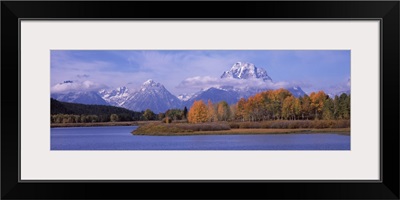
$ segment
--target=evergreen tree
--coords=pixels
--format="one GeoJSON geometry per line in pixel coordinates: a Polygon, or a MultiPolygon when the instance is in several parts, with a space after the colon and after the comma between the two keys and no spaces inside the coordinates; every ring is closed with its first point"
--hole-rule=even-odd
{"type": "Polygon", "coordinates": [[[186,106],[185,105],[183,112],[183,118],[186,119],[187,119],[187,115],[188,111],[186,106]]]}
{"type": "Polygon", "coordinates": [[[334,103],[332,99],[327,95],[325,100],[324,103],[323,109],[322,112],[322,118],[325,120],[330,120],[334,119],[334,103]]]}
{"type": "Polygon", "coordinates": [[[149,109],[146,109],[143,115],[143,118],[146,120],[154,120],[155,118],[155,113],[149,109]]]}
{"type": "Polygon", "coordinates": [[[119,121],[119,116],[116,114],[111,114],[110,119],[111,122],[115,122],[119,121]]]}

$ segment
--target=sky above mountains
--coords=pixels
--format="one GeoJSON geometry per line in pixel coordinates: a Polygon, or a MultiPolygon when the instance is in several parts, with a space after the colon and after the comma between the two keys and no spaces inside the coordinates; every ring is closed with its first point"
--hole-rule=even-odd
{"type": "Polygon", "coordinates": [[[113,89],[117,87],[124,86],[137,90],[146,80],[151,79],[164,85],[172,94],[177,95],[184,93],[193,93],[211,86],[222,84],[246,84],[246,82],[230,82],[225,80],[221,83],[220,78],[224,71],[228,71],[237,61],[252,63],[258,68],[264,68],[272,79],[275,86],[299,86],[307,93],[312,91],[323,90],[329,93],[333,93],[350,89],[350,50],[344,50],[214,50],[52,50],[50,59],[52,92],[64,92],[68,90],[97,90],[103,88],[113,89]],[[58,86],[54,86],[67,80],[75,83],[73,88],[58,86]]]}

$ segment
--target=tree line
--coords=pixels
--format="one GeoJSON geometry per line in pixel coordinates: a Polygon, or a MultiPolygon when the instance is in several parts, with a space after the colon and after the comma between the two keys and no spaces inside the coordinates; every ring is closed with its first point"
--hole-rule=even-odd
{"type": "Polygon", "coordinates": [[[89,105],[74,103],[61,102],[51,98],[51,113],[50,117],[51,123],[83,123],[98,122],[121,121],[135,121],[143,119],[143,112],[137,112],[133,111],[123,108],[113,106],[99,105],[89,105]]]}
{"type": "Polygon", "coordinates": [[[150,109],[146,109],[144,112],[143,116],[144,120],[165,120],[165,118],[167,118],[171,120],[186,120],[187,118],[187,114],[188,112],[187,107],[184,107],[184,109],[170,109],[165,112],[163,112],[156,114],[152,111],[150,109]]]}
{"type": "Polygon", "coordinates": [[[187,118],[187,108],[181,109],[170,109],[163,113],[156,114],[149,109],[139,112],[133,111],[123,108],[113,106],[99,105],[89,105],[74,103],[61,102],[51,98],[51,113],[50,117],[51,123],[82,123],[103,122],[132,121],[162,120],[163,119],[168,118],[171,120],[181,120],[187,118]]]}
{"type": "Polygon", "coordinates": [[[350,96],[344,93],[338,96],[331,98],[322,91],[316,92],[312,92],[309,96],[305,95],[297,98],[291,94],[287,89],[278,89],[276,90],[270,90],[258,93],[246,99],[242,98],[235,104],[229,106],[225,101],[218,102],[217,104],[213,104],[210,100],[206,104],[201,100],[194,102],[189,111],[188,116],[188,121],[192,123],[235,120],[240,121],[253,121],[276,120],[299,120],[322,119],[327,120],[346,119],[350,119],[350,96]]]}
{"type": "Polygon", "coordinates": [[[188,121],[192,123],[208,122],[223,121],[227,121],[232,118],[233,111],[230,107],[226,101],[221,101],[216,104],[213,104],[211,100],[208,100],[207,105],[201,100],[197,101],[195,101],[192,105],[188,113],[188,121]]]}
{"type": "Polygon", "coordinates": [[[185,107],[182,109],[170,109],[163,113],[155,113],[149,109],[139,112],[133,111],[119,107],[99,105],[89,105],[61,102],[51,98],[51,123],[82,123],[99,122],[134,121],[161,120],[165,122],[172,120],[187,120],[192,123],[223,121],[255,121],[278,120],[304,120],[323,119],[325,120],[350,119],[350,96],[344,93],[331,99],[324,91],[312,92],[309,96],[305,95],[298,98],[294,96],[286,89],[279,89],[277,90],[270,90],[255,94],[246,99],[242,98],[235,104],[230,105],[225,101],[214,103],[210,100],[206,103],[201,100],[194,102],[189,110],[185,107]]]}
{"type": "Polygon", "coordinates": [[[109,115],[87,115],[81,114],[83,115],[67,114],[54,114],[56,115],[51,115],[51,123],[84,123],[103,122],[107,122],[128,121],[132,121],[132,117],[128,115],[122,114],[112,114],[108,116],[109,115]]]}

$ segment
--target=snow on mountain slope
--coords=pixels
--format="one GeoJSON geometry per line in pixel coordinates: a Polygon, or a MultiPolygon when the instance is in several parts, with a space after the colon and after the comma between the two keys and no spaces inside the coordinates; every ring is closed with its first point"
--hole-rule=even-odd
{"type": "Polygon", "coordinates": [[[239,99],[240,95],[236,91],[230,90],[225,90],[218,88],[217,88],[212,87],[194,96],[188,100],[184,102],[184,106],[190,107],[193,103],[195,101],[201,100],[205,103],[207,104],[208,100],[210,100],[214,103],[217,103],[221,101],[225,101],[229,104],[233,104],[237,102],[239,99]]]}
{"type": "Polygon", "coordinates": [[[130,91],[127,87],[123,86],[124,87],[120,87],[113,90],[107,90],[103,89],[99,91],[100,96],[107,102],[111,105],[115,106],[119,106],[121,107],[131,95],[130,92],[130,91]]]}
{"type": "Polygon", "coordinates": [[[139,91],[133,93],[121,106],[128,109],[135,111],[143,111],[149,109],[156,113],[164,112],[169,109],[176,108],[181,108],[181,102],[178,98],[173,95],[161,84],[150,79],[144,82],[139,91]]]}
{"type": "Polygon", "coordinates": [[[96,105],[110,105],[95,91],[100,86],[90,81],[79,82],[75,82],[70,80],[65,81],[57,84],[51,87],[51,97],[59,101],[75,103],[89,104],[96,105]]]}
{"type": "MultiPolygon", "coordinates": [[[[232,104],[237,102],[241,98],[247,98],[256,94],[260,92],[272,89],[273,88],[254,86],[238,87],[238,85],[228,85],[215,88],[217,87],[212,87],[207,89],[199,92],[186,101],[182,102],[187,106],[191,106],[195,100],[202,100],[206,103],[209,99],[214,103],[216,103],[223,100],[228,102],[228,104],[232,104]]],[[[230,70],[224,72],[220,77],[222,79],[233,79],[254,81],[255,80],[259,80],[263,82],[268,82],[272,83],[272,79],[268,75],[265,69],[256,67],[253,63],[240,62],[236,62],[231,68],[230,70]]],[[[305,95],[305,92],[299,87],[289,87],[284,89],[288,89],[293,95],[297,97],[305,95]]]]}
{"type": "MultiPolygon", "coordinates": [[[[182,109],[183,105],[190,107],[195,100],[203,100],[206,104],[209,99],[214,103],[221,101],[225,101],[229,104],[234,104],[241,98],[247,98],[257,93],[274,88],[268,88],[268,84],[264,86],[254,86],[254,83],[269,83],[273,84],[271,77],[269,77],[265,69],[256,67],[253,63],[237,62],[227,71],[223,72],[219,79],[228,79],[223,83],[232,83],[230,84],[222,85],[205,89],[193,94],[182,94],[177,97],[173,95],[161,84],[150,79],[143,83],[139,91],[133,91],[124,86],[111,90],[102,89],[97,92],[90,91],[90,92],[79,91],[81,87],[91,84],[78,84],[68,81],[56,85],[55,89],[71,88],[75,90],[70,92],[61,94],[57,93],[52,93],[52,97],[60,101],[69,102],[89,104],[110,105],[122,107],[136,111],[142,111],[150,108],[154,113],[164,112],[169,109],[176,108],[182,109]],[[239,83],[246,83],[249,85],[235,85],[237,79],[239,83]]],[[[305,92],[299,87],[288,87],[287,89],[296,97],[305,95],[305,92]]]]}
{"type": "Polygon", "coordinates": [[[286,89],[294,95],[292,96],[299,97],[306,95],[306,93],[299,87],[295,87],[297,86],[293,87],[285,88],[286,89]]]}
{"type": "Polygon", "coordinates": [[[189,94],[183,93],[185,94],[181,94],[177,96],[178,99],[182,101],[186,101],[193,97],[195,95],[193,94],[189,94]]]}
{"type": "Polygon", "coordinates": [[[51,97],[59,101],[65,102],[76,103],[86,104],[93,105],[109,105],[97,92],[93,91],[89,91],[87,92],[71,92],[60,94],[62,93],[57,93],[51,94],[51,97]]]}
{"type": "Polygon", "coordinates": [[[263,79],[261,80],[266,81],[268,80],[272,81],[272,79],[270,78],[265,70],[261,68],[257,68],[254,64],[250,63],[242,62],[236,62],[231,68],[230,70],[224,72],[221,76],[221,78],[227,78],[246,79],[252,79],[250,78],[263,79]]]}

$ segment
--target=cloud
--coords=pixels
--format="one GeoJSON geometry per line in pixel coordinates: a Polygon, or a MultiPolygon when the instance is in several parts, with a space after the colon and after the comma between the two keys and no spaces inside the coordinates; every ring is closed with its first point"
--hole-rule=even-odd
{"type": "Polygon", "coordinates": [[[240,53],[226,53],[216,51],[211,54],[206,52],[193,50],[191,51],[153,51],[135,51],[127,58],[132,67],[137,70],[147,71],[157,76],[164,76],[168,75],[168,79],[174,82],[175,80],[175,75],[179,75],[181,77],[186,77],[193,76],[193,74],[200,76],[215,76],[230,68],[234,62],[244,59],[240,53]]]}
{"type": "Polygon", "coordinates": [[[292,83],[286,82],[280,82],[264,81],[260,79],[245,79],[225,78],[223,79],[214,77],[206,76],[200,77],[202,76],[194,76],[196,77],[191,77],[184,80],[175,88],[182,89],[180,88],[200,90],[203,89],[207,89],[211,87],[224,87],[228,86],[233,87],[239,89],[244,89],[249,87],[256,88],[265,88],[272,89],[287,88],[297,86],[304,87],[302,86],[308,87],[308,85],[303,83],[299,83],[293,82],[292,83]]]}
{"type": "Polygon", "coordinates": [[[83,75],[78,74],[77,77],[80,78],[89,78],[90,76],[86,74],[81,74],[83,75]]]}
{"type": "Polygon", "coordinates": [[[242,50],[189,50],[121,50],[103,50],[51,50],[51,86],[55,85],[66,80],[73,80],[79,82],[86,80],[107,85],[111,88],[123,86],[138,87],[146,80],[152,79],[164,85],[172,94],[193,93],[201,89],[212,87],[229,86],[241,87],[256,86],[264,87],[266,85],[272,88],[296,86],[300,86],[305,92],[326,89],[331,85],[336,85],[343,80],[338,78],[348,78],[349,70],[349,52],[339,51],[290,51],[280,50],[276,51],[242,50]],[[281,80],[285,82],[264,83],[260,81],[242,80],[223,80],[219,78],[224,71],[229,70],[236,61],[251,62],[260,68],[264,68],[274,81],[281,80]]]}
{"type": "Polygon", "coordinates": [[[106,86],[86,80],[86,81],[81,82],[71,81],[64,81],[63,83],[59,83],[51,87],[51,93],[59,93],[78,92],[97,91],[102,88],[105,88],[106,86]]]}
{"type": "Polygon", "coordinates": [[[349,77],[347,80],[344,80],[340,82],[337,84],[328,86],[326,89],[322,89],[325,91],[330,94],[334,95],[339,94],[343,92],[346,92],[351,90],[351,81],[349,77]]]}

